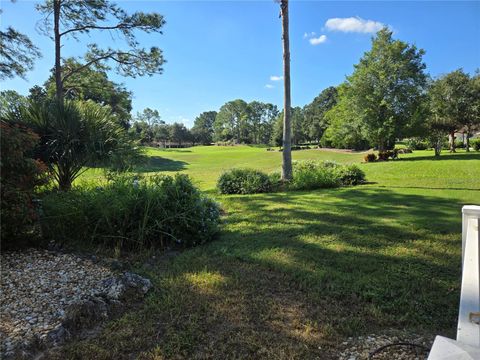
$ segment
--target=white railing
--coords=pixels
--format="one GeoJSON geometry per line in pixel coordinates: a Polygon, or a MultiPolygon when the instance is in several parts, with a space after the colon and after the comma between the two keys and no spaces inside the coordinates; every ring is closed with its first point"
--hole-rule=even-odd
{"type": "Polygon", "coordinates": [[[462,278],[460,302],[456,341],[441,336],[437,336],[430,352],[428,360],[434,360],[449,359],[453,360],[468,359],[480,359],[480,233],[479,229],[480,221],[480,206],[468,205],[463,207],[462,212],[462,278]]]}

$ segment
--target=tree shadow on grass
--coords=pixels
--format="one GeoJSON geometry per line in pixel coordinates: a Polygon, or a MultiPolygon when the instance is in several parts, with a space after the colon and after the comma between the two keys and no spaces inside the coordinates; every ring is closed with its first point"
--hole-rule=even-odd
{"type": "Polygon", "coordinates": [[[442,160],[480,160],[480,153],[471,152],[467,153],[465,151],[465,153],[442,155],[438,156],[440,157],[436,157],[433,155],[429,156],[409,157],[402,157],[397,160],[399,161],[412,161],[433,160],[437,161],[442,160]]]}
{"type": "Polygon", "coordinates": [[[407,329],[412,332],[452,335],[455,330],[460,285],[461,221],[460,211],[462,204],[454,199],[398,193],[382,189],[343,189],[247,196],[235,196],[223,198],[230,213],[220,240],[185,252],[171,264],[174,270],[164,276],[158,293],[166,299],[178,299],[159,313],[159,330],[164,336],[159,339],[158,348],[168,351],[167,356],[182,354],[187,358],[308,358],[337,359],[345,337],[381,332],[387,329],[407,329]],[[179,317],[171,317],[171,311],[178,311],[179,317]]]}
{"type": "Polygon", "coordinates": [[[445,190],[466,191],[480,191],[480,188],[472,188],[462,187],[458,188],[454,187],[447,187],[417,186],[395,186],[389,185],[387,186],[383,185],[379,185],[380,188],[384,188],[405,189],[415,189],[436,190],[445,190]]]}
{"type": "Polygon", "coordinates": [[[186,169],[187,162],[178,160],[174,160],[157,156],[150,156],[145,158],[143,162],[135,168],[134,172],[152,172],[173,171],[180,171],[186,169]]]}
{"type": "Polygon", "coordinates": [[[442,329],[454,324],[457,310],[461,243],[461,204],[453,200],[438,197],[396,193],[388,190],[370,189],[344,189],[308,193],[272,194],[256,198],[236,198],[240,204],[237,211],[231,211],[223,242],[232,241],[225,248],[227,254],[293,274],[306,284],[305,290],[324,296],[340,295],[347,300],[351,295],[366,306],[373,305],[389,320],[397,325],[436,326],[442,329]]]}

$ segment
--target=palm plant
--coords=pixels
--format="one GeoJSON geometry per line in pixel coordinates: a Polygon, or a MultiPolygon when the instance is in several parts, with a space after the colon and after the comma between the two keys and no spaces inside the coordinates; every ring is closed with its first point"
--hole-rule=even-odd
{"type": "Polygon", "coordinates": [[[117,168],[119,159],[131,158],[131,154],[138,153],[138,149],[128,137],[126,133],[117,123],[109,107],[100,105],[92,101],[66,101],[62,103],[55,101],[31,102],[23,108],[17,120],[24,123],[40,136],[40,143],[36,155],[47,164],[60,189],[65,191],[71,189],[74,180],[84,172],[88,166],[114,161],[117,168]],[[126,156],[118,156],[122,154],[126,156]]]}

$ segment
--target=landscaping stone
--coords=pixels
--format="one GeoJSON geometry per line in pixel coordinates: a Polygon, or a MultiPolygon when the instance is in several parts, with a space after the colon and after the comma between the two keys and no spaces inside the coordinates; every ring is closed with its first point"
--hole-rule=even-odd
{"type": "Polygon", "coordinates": [[[0,307],[1,320],[0,327],[1,342],[0,347],[0,358],[17,357],[28,357],[34,349],[59,345],[79,329],[91,326],[97,322],[108,318],[111,309],[124,303],[141,299],[151,287],[150,281],[135,274],[125,272],[117,275],[109,268],[96,259],[89,259],[74,255],[44,250],[30,250],[22,252],[6,252],[1,254],[1,265],[2,269],[0,307]]]}
{"type": "Polygon", "coordinates": [[[369,359],[396,360],[424,360],[428,358],[428,353],[427,349],[430,349],[433,342],[433,337],[420,336],[415,334],[395,331],[390,331],[384,334],[372,334],[365,336],[361,336],[354,338],[350,338],[346,341],[342,343],[342,349],[339,355],[339,360],[365,360],[369,359]],[[400,343],[416,344],[421,346],[411,346],[405,345],[389,346],[382,349],[383,346],[400,343]],[[379,351],[374,354],[377,349],[379,351]]]}

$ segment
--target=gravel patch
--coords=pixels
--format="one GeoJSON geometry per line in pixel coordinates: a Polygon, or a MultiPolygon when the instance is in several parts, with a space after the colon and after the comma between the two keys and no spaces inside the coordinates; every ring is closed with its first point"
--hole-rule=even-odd
{"type": "Polygon", "coordinates": [[[66,254],[43,250],[30,250],[22,252],[6,252],[1,254],[0,332],[1,340],[1,354],[5,356],[12,355],[19,349],[26,349],[35,344],[50,344],[55,345],[63,339],[66,330],[63,326],[69,307],[89,301],[97,295],[106,292],[106,286],[113,284],[114,275],[110,269],[89,259],[70,254],[66,254]]]}
{"type": "Polygon", "coordinates": [[[428,358],[428,349],[430,349],[433,342],[433,337],[427,337],[409,333],[402,333],[392,334],[373,334],[366,336],[362,336],[354,338],[350,338],[341,345],[343,349],[339,355],[339,360],[359,360],[370,359],[375,360],[380,359],[385,360],[389,359],[402,360],[423,360],[428,358]],[[415,344],[420,346],[410,346],[406,344],[415,344]],[[386,345],[399,344],[394,346],[388,346],[386,345]]]}

